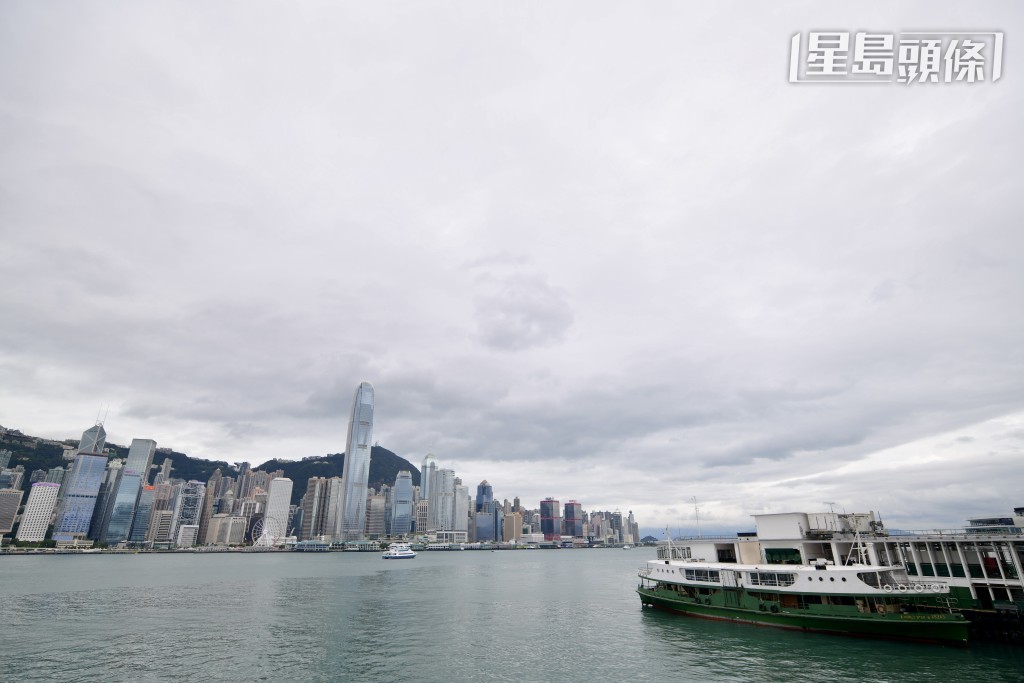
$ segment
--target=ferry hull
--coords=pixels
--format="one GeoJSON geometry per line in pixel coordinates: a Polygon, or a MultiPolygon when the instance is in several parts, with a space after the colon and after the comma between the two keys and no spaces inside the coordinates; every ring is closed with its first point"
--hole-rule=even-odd
{"type": "Polygon", "coordinates": [[[778,611],[763,611],[709,604],[681,596],[675,592],[640,586],[638,591],[643,605],[700,618],[747,623],[789,629],[855,636],[949,644],[962,646],[967,644],[969,622],[943,614],[896,614],[885,616],[840,616],[799,613],[785,609],[778,611]]]}

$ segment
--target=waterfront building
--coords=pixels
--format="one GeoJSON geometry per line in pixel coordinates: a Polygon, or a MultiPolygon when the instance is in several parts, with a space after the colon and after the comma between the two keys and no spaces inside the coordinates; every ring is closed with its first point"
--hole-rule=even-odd
{"type": "Polygon", "coordinates": [[[155,487],[146,485],[141,488],[135,508],[128,538],[127,540],[133,544],[141,544],[147,540],[147,534],[154,502],[155,487]]]}
{"type": "Polygon", "coordinates": [[[83,538],[88,535],[101,484],[106,470],[107,458],[102,453],[105,443],[105,431],[101,423],[83,432],[78,453],[75,457],[61,496],[54,528],[53,538],[58,541],[70,541],[77,538],[83,538]]]}
{"type": "Polygon", "coordinates": [[[561,537],[561,521],[559,505],[559,501],[552,498],[547,498],[540,502],[540,524],[541,532],[544,536],[545,541],[560,541],[561,537]]]}
{"type": "Polygon", "coordinates": [[[342,524],[343,512],[342,501],[344,488],[342,477],[332,477],[327,481],[326,506],[326,511],[323,534],[332,541],[343,541],[343,531],[342,524]]]}
{"type": "Polygon", "coordinates": [[[275,546],[287,536],[290,501],[293,485],[292,479],[282,477],[277,477],[269,482],[267,496],[266,510],[263,520],[268,542],[275,546]]]}
{"type": "Polygon", "coordinates": [[[456,480],[454,497],[452,531],[468,531],[469,527],[469,514],[471,507],[471,498],[468,486],[462,485],[461,480],[456,480]]]}
{"type": "Polygon", "coordinates": [[[88,538],[95,541],[102,541],[113,510],[114,497],[123,470],[124,460],[113,458],[108,460],[101,483],[93,513],[88,538]]]}
{"type": "Polygon", "coordinates": [[[60,484],[51,482],[38,482],[32,485],[26,505],[20,521],[16,539],[25,542],[39,542],[44,540],[57,502],[57,498],[60,488],[60,484]]]}
{"type": "Polygon", "coordinates": [[[221,513],[216,513],[211,518],[206,543],[207,545],[228,546],[243,545],[247,524],[246,517],[221,513]]]}
{"type": "Polygon", "coordinates": [[[176,538],[176,547],[183,548],[195,546],[197,543],[199,526],[196,524],[183,524],[178,527],[176,538]]]}
{"type": "Polygon", "coordinates": [[[173,522],[174,514],[173,510],[165,509],[155,509],[151,511],[149,529],[146,540],[154,545],[158,544],[165,545],[171,542],[173,531],[173,522]]]}
{"type": "Polygon", "coordinates": [[[611,530],[611,535],[614,537],[612,543],[623,543],[624,539],[623,534],[622,514],[617,510],[610,514],[609,518],[611,530]]]}
{"type": "Polygon", "coordinates": [[[373,489],[369,489],[366,504],[366,522],[365,535],[370,538],[385,536],[385,521],[386,495],[381,493],[373,493],[373,489]]]}
{"type": "Polygon", "coordinates": [[[564,506],[564,515],[563,519],[564,535],[575,538],[582,538],[585,536],[582,506],[578,501],[570,500],[564,506]]]}
{"type": "Polygon", "coordinates": [[[441,468],[436,471],[434,493],[431,499],[431,529],[438,530],[452,530],[454,522],[455,482],[455,474],[453,470],[445,468],[441,468]]]}
{"type": "Polygon", "coordinates": [[[343,481],[342,508],[342,535],[345,540],[359,540],[364,532],[366,521],[366,490],[368,486],[374,406],[374,390],[369,382],[362,382],[356,390],[350,417],[342,477],[343,481]]]}
{"type": "Polygon", "coordinates": [[[506,542],[519,543],[522,533],[523,520],[522,515],[518,512],[511,512],[504,516],[503,529],[501,539],[506,542]]]}
{"type": "Polygon", "coordinates": [[[199,523],[198,542],[204,544],[208,544],[207,537],[209,530],[209,523],[218,497],[217,492],[221,487],[222,474],[220,468],[216,468],[207,483],[199,523]]]}
{"type": "Polygon", "coordinates": [[[179,527],[188,525],[198,527],[202,511],[206,488],[205,483],[194,480],[177,485],[172,505],[174,513],[171,524],[171,534],[170,539],[177,539],[179,527]]]}
{"type": "Polygon", "coordinates": [[[416,502],[415,509],[416,516],[415,519],[415,531],[419,533],[424,533],[428,531],[429,513],[429,500],[425,499],[422,499],[416,502]]]}
{"type": "Polygon", "coordinates": [[[629,511],[627,525],[631,537],[629,542],[634,543],[639,543],[640,539],[639,526],[635,519],[632,511],[629,511]]]}
{"type": "Polygon", "coordinates": [[[300,540],[308,540],[318,538],[324,534],[328,500],[328,479],[321,477],[310,477],[307,481],[307,489],[300,502],[301,511],[301,521],[297,535],[300,540]]]}
{"type": "Polygon", "coordinates": [[[19,510],[23,496],[23,491],[19,489],[0,489],[0,534],[11,532],[19,510]]]}
{"type": "Polygon", "coordinates": [[[400,536],[408,534],[412,531],[413,519],[413,494],[412,473],[407,470],[402,470],[397,475],[393,489],[392,500],[393,499],[390,534],[400,536]]]}

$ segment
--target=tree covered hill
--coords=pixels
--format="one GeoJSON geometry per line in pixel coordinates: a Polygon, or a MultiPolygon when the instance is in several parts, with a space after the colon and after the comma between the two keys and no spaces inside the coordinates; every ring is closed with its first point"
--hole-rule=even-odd
{"type": "MultiPolygon", "coordinates": [[[[26,491],[30,488],[30,477],[33,470],[64,467],[70,463],[62,458],[65,445],[77,446],[78,440],[70,439],[59,442],[21,434],[18,430],[0,428],[0,450],[10,450],[12,454],[8,467],[24,466],[25,472],[21,488],[26,491]]],[[[270,460],[252,469],[270,472],[283,469],[285,476],[293,480],[292,504],[297,504],[306,490],[309,477],[341,477],[344,467],[344,454],[328,454],[295,461],[283,460],[270,460]]],[[[170,449],[160,448],[154,456],[154,466],[149,478],[150,483],[166,458],[172,461],[171,477],[186,480],[206,481],[218,467],[225,476],[238,476],[236,465],[223,461],[202,460],[170,449]]],[[[408,461],[389,450],[375,445],[372,451],[368,485],[378,488],[383,484],[393,485],[398,472],[402,470],[411,471],[414,485],[420,484],[420,471],[408,461]]],[[[107,442],[106,449],[110,457],[127,458],[128,447],[107,442]]]]}

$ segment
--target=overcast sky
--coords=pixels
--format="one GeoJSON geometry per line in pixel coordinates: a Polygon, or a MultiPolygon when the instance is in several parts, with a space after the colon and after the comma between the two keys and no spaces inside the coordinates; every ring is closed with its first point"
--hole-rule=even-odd
{"type": "Polygon", "coordinates": [[[77,439],[106,405],[109,440],[123,444],[138,436],[201,458],[251,462],[341,452],[355,387],[368,380],[376,390],[375,440],[418,465],[429,451],[471,486],[486,478],[499,498],[580,500],[586,509],[632,509],[643,527],[695,528],[694,497],[704,528],[748,528],[752,513],[877,509],[890,526],[934,529],[1024,505],[1024,269],[1021,52],[1024,12],[1019,3],[609,3],[591,2],[77,3],[4,2],[0,14],[0,424],[40,436],[77,439]],[[814,29],[1004,31],[1003,77],[996,83],[833,85],[787,83],[790,37],[814,29]]]}

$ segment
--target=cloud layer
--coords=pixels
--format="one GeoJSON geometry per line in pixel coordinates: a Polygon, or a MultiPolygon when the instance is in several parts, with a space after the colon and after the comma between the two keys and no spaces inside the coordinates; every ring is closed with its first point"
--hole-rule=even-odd
{"type": "Polygon", "coordinates": [[[1024,285],[1019,116],[1023,92],[1010,50],[999,84],[857,87],[786,83],[789,37],[812,28],[889,30],[995,27],[1013,38],[1024,26],[1017,4],[870,4],[854,8],[649,5],[570,3],[555,7],[270,5],[141,6],[111,2],[59,8],[15,1],[0,8],[0,227],[5,263],[0,303],[0,424],[58,438],[75,437],[104,404],[113,441],[145,436],[197,456],[236,461],[340,451],[354,388],[365,379],[377,388],[375,440],[416,463],[430,450],[473,486],[486,477],[499,497],[579,499],[586,508],[632,508],[644,526],[694,524],[693,497],[708,524],[736,528],[762,510],[822,509],[823,501],[840,501],[848,510],[880,509],[891,524],[955,526],[971,515],[1009,512],[1019,496],[1024,399],[1024,285]]]}

